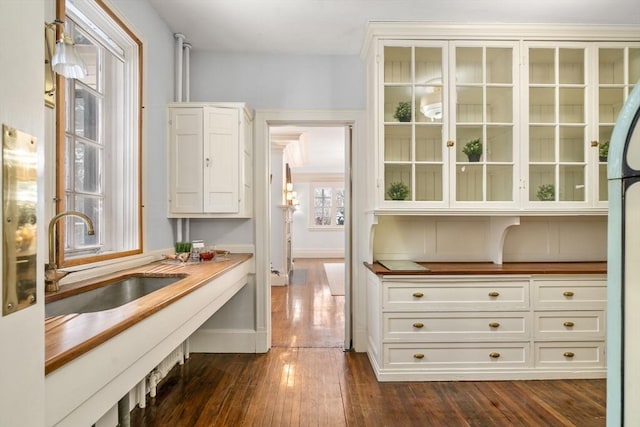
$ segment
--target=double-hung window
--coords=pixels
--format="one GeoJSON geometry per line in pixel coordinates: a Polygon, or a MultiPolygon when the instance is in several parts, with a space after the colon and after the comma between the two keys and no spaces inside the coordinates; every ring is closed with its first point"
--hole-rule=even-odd
{"type": "Polygon", "coordinates": [[[141,198],[141,158],[141,71],[142,43],[101,0],[58,0],[58,19],[65,21],[65,32],[71,35],[79,54],[87,66],[88,75],[81,79],[67,79],[64,83],[59,78],[57,138],[57,211],[81,211],[93,220],[96,235],[88,236],[83,220],[69,215],[58,227],[57,246],[59,265],[70,266],[135,254],[142,251],[141,198]]]}

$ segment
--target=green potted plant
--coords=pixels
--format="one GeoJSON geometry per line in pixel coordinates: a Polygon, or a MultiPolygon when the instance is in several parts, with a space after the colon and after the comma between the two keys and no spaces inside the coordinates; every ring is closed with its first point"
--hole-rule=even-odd
{"type": "Polygon", "coordinates": [[[398,105],[395,112],[393,117],[397,119],[398,121],[403,122],[409,122],[411,119],[411,103],[407,101],[401,101],[398,105]]]}
{"type": "Polygon", "coordinates": [[[389,187],[386,194],[387,194],[388,199],[395,200],[405,200],[409,194],[409,189],[405,183],[401,182],[394,182],[390,183],[389,187]]]}
{"type": "Polygon", "coordinates": [[[482,144],[480,138],[477,138],[466,143],[462,150],[463,153],[466,154],[470,162],[478,162],[482,154],[482,144]]]}
{"type": "Polygon", "coordinates": [[[543,201],[554,201],[555,199],[555,188],[553,184],[543,184],[538,187],[538,190],[536,196],[538,200],[543,201]]]}
{"type": "Polygon", "coordinates": [[[608,160],[609,142],[610,141],[606,141],[606,142],[600,144],[599,147],[599,161],[601,162],[605,162],[608,160]]]}

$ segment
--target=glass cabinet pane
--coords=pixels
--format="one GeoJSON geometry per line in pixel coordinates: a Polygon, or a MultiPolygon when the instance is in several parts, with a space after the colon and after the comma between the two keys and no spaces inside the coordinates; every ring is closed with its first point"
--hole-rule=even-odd
{"type": "Polygon", "coordinates": [[[484,103],[483,96],[483,89],[480,87],[471,87],[457,86],[457,95],[456,114],[457,122],[474,123],[479,123],[483,121],[483,107],[484,103]]]}
{"type": "Polygon", "coordinates": [[[585,144],[584,127],[575,127],[561,126],[559,130],[559,156],[560,162],[585,162],[585,144]]]}
{"type": "Polygon", "coordinates": [[[487,87],[486,91],[487,95],[487,104],[486,121],[492,123],[511,123],[513,120],[513,108],[512,87],[487,87]]]}
{"type": "Polygon", "coordinates": [[[580,166],[574,165],[560,165],[559,174],[559,201],[585,201],[585,166],[581,165],[580,166]]]}
{"type": "Polygon", "coordinates": [[[531,200],[548,202],[549,201],[556,201],[555,182],[555,166],[551,165],[530,165],[529,170],[529,199],[531,200]]]}
{"type": "Polygon", "coordinates": [[[412,149],[411,144],[412,135],[411,134],[411,127],[403,125],[385,125],[385,136],[384,157],[386,161],[410,161],[412,157],[411,154],[412,149]]]}
{"type": "Polygon", "coordinates": [[[529,84],[551,84],[555,83],[555,49],[549,48],[537,48],[529,50],[529,84]]]}
{"type": "Polygon", "coordinates": [[[529,158],[530,162],[554,162],[556,158],[555,155],[555,127],[549,126],[530,126],[529,133],[529,158]]]}
{"type": "Polygon", "coordinates": [[[487,201],[511,201],[513,192],[513,166],[509,165],[487,165],[487,201]]]}
{"type": "Polygon", "coordinates": [[[640,80],[640,48],[629,48],[629,82],[634,83],[640,80]]]}
{"type": "Polygon", "coordinates": [[[556,103],[555,98],[555,90],[552,88],[542,87],[544,88],[534,87],[529,88],[529,123],[551,123],[555,122],[555,107],[556,103]]]}
{"type": "Polygon", "coordinates": [[[483,165],[475,164],[460,164],[456,166],[456,200],[461,201],[483,201],[483,165]]]}
{"type": "Polygon", "coordinates": [[[488,162],[514,162],[513,151],[513,128],[510,126],[487,126],[487,142],[486,153],[488,162]]]}
{"type": "Polygon", "coordinates": [[[483,83],[483,47],[458,47],[456,50],[456,84],[468,84],[472,83],[479,84],[483,83]]]}
{"type": "Polygon", "coordinates": [[[418,164],[416,167],[415,175],[416,173],[415,200],[420,201],[442,201],[443,193],[443,169],[441,164],[418,164]]]}
{"type": "Polygon", "coordinates": [[[602,123],[615,123],[618,115],[624,103],[625,95],[623,87],[600,87],[598,97],[599,95],[599,106],[598,110],[599,114],[599,121],[602,123]]]}
{"type": "Polygon", "coordinates": [[[385,100],[384,109],[384,122],[410,122],[413,116],[412,89],[410,86],[392,86],[390,87],[385,87],[384,96],[385,100]]]}
{"type": "Polygon", "coordinates": [[[403,164],[385,164],[384,179],[385,177],[385,200],[411,200],[412,198],[411,190],[412,174],[412,169],[411,165],[403,164]]]}
{"type": "Polygon", "coordinates": [[[581,85],[585,83],[585,63],[584,65],[585,58],[584,49],[580,48],[576,49],[570,48],[560,48],[558,53],[559,63],[559,84],[574,84],[581,85]]]}
{"type": "Polygon", "coordinates": [[[511,48],[486,48],[486,63],[486,80],[488,84],[512,84],[513,82],[512,68],[513,60],[513,53],[511,48]]]}
{"type": "Polygon", "coordinates": [[[385,47],[384,53],[385,57],[384,66],[384,83],[411,83],[411,47],[385,47]]]}
{"type": "Polygon", "coordinates": [[[463,126],[459,125],[456,129],[457,140],[460,142],[456,144],[455,157],[457,162],[477,162],[481,160],[484,152],[482,129],[482,126],[463,126]]]}
{"type": "Polygon", "coordinates": [[[442,149],[443,145],[442,138],[442,126],[423,126],[415,126],[415,155],[416,161],[442,162],[442,149]]]}

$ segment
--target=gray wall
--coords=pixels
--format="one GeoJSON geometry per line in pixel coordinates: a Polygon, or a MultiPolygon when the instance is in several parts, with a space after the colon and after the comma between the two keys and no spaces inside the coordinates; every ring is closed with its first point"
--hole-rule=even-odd
{"type": "MultiPolygon", "coordinates": [[[[253,109],[357,109],[361,110],[365,108],[365,67],[358,56],[320,55],[261,55],[219,54],[209,52],[193,51],[191,57],[191,99],[195,101],[232,101],[247,102],[253,109]]],[[[188,40],[188,29],[184,30],[188,40]]]]}

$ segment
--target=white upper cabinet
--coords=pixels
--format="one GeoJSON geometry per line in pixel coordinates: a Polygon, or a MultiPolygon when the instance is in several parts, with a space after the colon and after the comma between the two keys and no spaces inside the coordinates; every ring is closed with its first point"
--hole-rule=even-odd
{"type": "Polygon", "coordinates": [[[367,58],[371,96],[369,105],[377,148],[376,211],[382,213],[441,212],[488,213],[606,213],[607,202],[606,159],[598,155],[605,152],[618,112],[640,74],[640,34],[627,28],[604,29],[585,26],[507,26],[415,24],[370,24],[368,41],[363,52],[367,58]]]}
{"type": "Polygon", "coordinates": [[[243,104],[210,104],[177,103],[169,105],[169,217],[184,218],[195,217],[250,217],[252,204],[252,122],[250,113],[243,104]]]}

